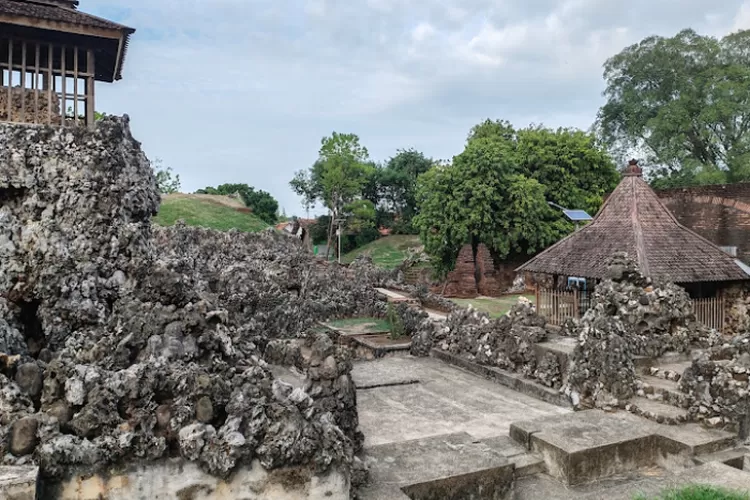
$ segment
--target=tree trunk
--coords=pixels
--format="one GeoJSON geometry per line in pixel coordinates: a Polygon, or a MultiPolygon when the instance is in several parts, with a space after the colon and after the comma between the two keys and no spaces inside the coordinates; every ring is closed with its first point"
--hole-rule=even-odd
{"type": "Polygon", "coordinates": [[[474,271],[475,287],[478,294],[479,292],[479,285],[481,278],[481,270],[477,258],[478,252],[479,242],[476,236],[472,236],[471,242],[474,267],[474,271]]]}
{"type": "Polygon", "coordinates": [[[330,253],[331,247],[332,236],[334,223],[335,221],[335,213],[331,212],[331,216],[330,218],[328,232],[327,241],[326,258],[326,262],[327,260],[328,262],[330,253]]]}

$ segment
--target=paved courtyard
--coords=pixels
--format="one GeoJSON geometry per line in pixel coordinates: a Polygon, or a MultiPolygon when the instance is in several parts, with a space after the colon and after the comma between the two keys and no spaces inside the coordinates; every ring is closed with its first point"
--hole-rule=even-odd
{"type": "Polygon", "coordinates": [[[366,437],[365,447],[464,432],[477,439],[508,435],[511,422],[569,413],[569,410],[540,401],[432,358],[389,357],[374,361],[355,363],[353,377],[358,388],[357,395],[361,429],[366,437]]]}

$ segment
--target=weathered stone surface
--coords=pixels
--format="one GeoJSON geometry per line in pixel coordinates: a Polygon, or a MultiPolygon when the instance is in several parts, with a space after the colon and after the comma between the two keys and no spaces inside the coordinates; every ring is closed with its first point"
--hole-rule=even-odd
{"type": "Polygon", "coordinates": [[[37,437],[38,423],[37,419],[33,417],[25,417],[13,422],[10,427],[10,433],[8,451],[17,457],[29,454],[34,450],[38,441],[37,437]]]}
{"type": "Polygon", "coordinates": [[[130,133],[127,118],[105,118],[92,130],[0,125],[0,313],[0,351],[8,362],[0,375],[0,463],[13,464],[37,459],[45,476],[61,475],[82,468],[92,471],[111,463],[156,460],[180,454],[213,475],[226,476],[239,466],[257,460],[267,469],[300,464],[321,471],[336,465],[348,471],[357,443],[356,399],[345,359],[337,351],[320,358],[319,377],[310,377],[309,391],[274,391],[274,380],[263,354],[273,340],[307,338],[317,323],[335,317],[383,315],[384,309],[369,280],[388,279],[362,261],[350,269],[317,261],[297,240],[269,231],[261,234],[223,233],[178,225],[168,228],[151,227],[150,218],[158,210],[159,196],[149,162],[130,133]],[[38,442],[13,445],[20,458],[9,453],[8,436],[23,418],[36,418],[38,442]],[[40,379],[28,363],[38,366],[40,379]]]}

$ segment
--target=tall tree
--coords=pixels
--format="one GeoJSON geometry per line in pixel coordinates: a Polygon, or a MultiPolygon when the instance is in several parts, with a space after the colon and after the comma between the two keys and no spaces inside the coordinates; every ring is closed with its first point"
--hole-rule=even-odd
{"type": "Polygon", "coordinates": [[[352,134],[343,134],[335,132],[330,136],[322,138],[318,158],[309,170],[297,172],[290,185],[295,192],[302,197],[306,206],[313,206],[318,200],[327,207],[332,215],[329,226],[327,242],[330,249],[335,221],[344,214],[344,208],[353,201],[361,197],[363,188],[371,177],[373,170],[372,164],[368,162],[369,154],[366,148],[360,144],[359,136],[352,134]]]}
{"type": "Polygon", "coordinates": [[[417,211],[416,193],[418,177],[434,166],[435,162],[422,153],[412,149],[399,150],[395,156],[389,159],[385,167],[378,172],[378,180],[380,200],[381,205],[389,212],[395,215],[399,220],[398,225],[403,232],[411,232],[411,222],[417,211]]]}
{"type": "Polygon", "coordinates": [[[597,127],[605,141],[617,153],[645,153],[647,163],[653,166],[652,176],[658,185],[667,186],[745,181],[750,180],[750,31],[741,31],[719,39],[699,35],[689,28],[670,38],[652,36],[625,49],[605,63],[604,70],[606,103],[598,112],[597,127]]]}
{"type": "Polygon", "coordinates": [[[417,197],[420,212],[414,219],[427,253],[431,255],[438,271],[443,275],[453,268],[461,247],[468,242],[472,245],[477,273],[476,254],[480,243],[487,245],[497,263],[511,256],[536,253],[574,229],[548,201],[568,207],[595,211],[601,203],[603,195],[615,187],[619,176],[608,155],[597,146],[593,136],[574,130],[551,130],[535,127],[516,131],[506,122],[488,120],[474,127],[469,135],[465,150],[455,157],[451,166],[437,166],[419,178],[417,197]]]}

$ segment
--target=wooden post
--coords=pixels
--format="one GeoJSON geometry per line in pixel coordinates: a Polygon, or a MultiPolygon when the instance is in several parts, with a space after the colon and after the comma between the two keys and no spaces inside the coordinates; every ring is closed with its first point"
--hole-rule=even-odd
{"type": "Polygon", "coordinates": [[[40,62],[40,48],[38,43],[35,43],[35,61],[34,80],[33,84],[34,96],[34,122],[35,124],[39,122],[39,84],[40,62]]]}
{"type": "Polygon", "coordinates": [[[579,312],[579,298],[578,289],[574,287],[573,292],[573,315],[576,319],[580,317],[579,312]]]}
{"type": "Polygon", "coordinates": [[[535,283],[535,305],[537,314],[541,314],[541,309],[540,292],[540,288],[538,283],[535,283]]]}
{"type": "Polygon", "coordinates": [[[77,127],[78,123],[78,83],[79,78],[78,71],[79,60],[78,53],[78,47],[74,46],[74,65],[73,74],[74,82],[73,103],[74,123],[77,127]]]}
{"type": "Polygon", "coordinates": [[[62,78],[61,82],[62,100],[62,108],[61,112],[62,116],[62,126],[66,126],[67,118],[67,93],[66,70],[66,47],[63,45],[61,48],[61,72],[62,78]]]}
{"type": "Polygon", "coordinates": [[[25,124],[26,120],[26,108],[25,104],[26,88],[26,60],[27,54],[26,47],[26,43],[24,40],[22,43],[21,59],[20,78],[21,106],[21,111],[20,122],[25,124]]]}
{"type": "Polygon", "coordinates": [[[47,75],[46,88],[48,97],[47,112],[47,124],[50,125],[52,124],[52,113],[53,109],[52,102],[52,97],[53,89],[55,86],[55,79],[53,71],[53,66],[54,48],[52,44],[48,44],[48,62],[47,75]]]}
{"type": "Polygon", "coordinates": [[[93,50],[89,49],[87,52],[87,56],[86,99],[86,121],[88,127],[93,128],[95,123],[95,58],[93,50]]]}
{"type": "Polygon", "coordinates": [[[9,41],[8,66],[8,88],[7,117],[9,122],[13,121],[12,116],[12,86],[13,64],[13,41],[11,38],[9,41]]]}

